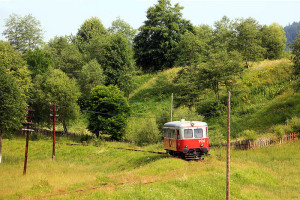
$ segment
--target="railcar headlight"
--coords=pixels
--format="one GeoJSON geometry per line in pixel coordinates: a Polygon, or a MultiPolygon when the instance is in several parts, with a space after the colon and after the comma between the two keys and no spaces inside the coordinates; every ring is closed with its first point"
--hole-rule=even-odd
{"type": "Polygon", "coordinates": [[[188,145],[185,145],[185,148],[188,148],[188,145]]]}
{"type": "Polygon", "coordinates": [[[201,148],[202,147],[205,145],[201,144],[201,148]]]}

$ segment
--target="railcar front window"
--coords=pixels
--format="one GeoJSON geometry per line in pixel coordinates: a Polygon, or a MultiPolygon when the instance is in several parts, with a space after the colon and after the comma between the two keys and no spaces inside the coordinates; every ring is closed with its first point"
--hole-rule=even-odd
{"type": "Polygon", "coordinates": [[[193,138],[193,130],[191,129],[184,129],[184,138],[193,138]]]}
{"type": "Polygon", "coordinates": [[[203,129],[201,128],[197,128],[199,129],[194,129],[194,137],[197,138],[203,138],[203,129]]]}

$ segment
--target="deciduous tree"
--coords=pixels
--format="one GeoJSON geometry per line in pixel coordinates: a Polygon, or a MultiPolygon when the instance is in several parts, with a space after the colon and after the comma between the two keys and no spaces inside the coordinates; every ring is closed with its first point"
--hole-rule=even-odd
{"type": "Polygon", "coordinates": [[[45,104],[45,102],[52,103],[56,103],[58,108],[59,118],[59,122],[61,122],[63,126],[65,133],[67,133],[67,127],[70,122],[78,117],[78,112],[79,108],[77,104],[77,101],[80,95],[79,87],[77,85],[75,79],[70,78],[62,71],[58,69],[49,68],[45,74],[41,75],[37,75],[34,81],[34,98],[41,101],[43,103],[37,102],[33,105],[40,110],[40,114],[39,118],[40,122],[48,122],[49,120],[49,105],[45,104]]]}
{"type": "Polygon", "coordinates": [[[37,47],[42,45],[43,41],[43,31],[42,31],[40,22],[34,17],[30,14],[23,17],[20,16],[16,14],[11,14],[8,19],[6,19],[5,25],[6,29],[2,33],[7,39],[13,47],[14,47],[19,51],[23,53],[25,52],[29,49],[33,49],[37,47]]]}
{"type": "Polygon", "coordinates": [[[265,58],[268,59],[280,59],[283,55],[285,48],[285,44],[287,40],[285,34],[283,27],[276,23],[274,23],[268,26],[267,25],[263,26],[261,31],[262,33],[262,47],[265,48],[265,58]]]}
{"type": "Polygon", "coordinates": [[[191,23],[187,20],[183,19],[181,11],[184,8],[176,4],[172,6],[169,0],[159,0],[157,4],[149,8],[147,12],[147,19],[144,23],[144,25],[139,28],[139,32],[134,41],[134,46],[136,62],[139,67],[146,71],[156,71],[165,69],[173,67],[178,55],[176,50],[179,43],[183,34],[188,30],[193,32],[193,27],[191,23]]]}
{"type": "Polygon", "coordinates": [[[109,86],[97,86],[93,89],[92,89],[90,97],[87,103],[87,108],[90,110],[95,111],[95,113],[89,113],[89,128],[91,132],[95,133],[98,138],[99,134],[106,134],[110,135],[112,139],[120,140],[124,133],[128,116],[130,111],[130,107],[125,98],[123,92],[119,90],[116,86],[111,85],[109,86]]]}

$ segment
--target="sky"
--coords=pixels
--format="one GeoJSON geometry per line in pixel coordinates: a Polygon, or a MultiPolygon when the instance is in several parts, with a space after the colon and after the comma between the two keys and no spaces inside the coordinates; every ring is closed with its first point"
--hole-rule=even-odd
{"type": "MultiPolygon", "coordinates": [[[[157,0],[0,0],[0,40],[6,40],[2,34],[5,29],[5,20],[13,13],[23,16],[31,14],[39,21],[44,32],[44,41],[47,42],[56,36],[75,35],[84,21],[92,17],[98,17],[106,28],[110,27],[112,22],[118,17],[130,24],[133,28],[138,29],[146,19],[146,15],[147,9],[157,3],[157,0]]],[[[295,21],[300,21],[300,0],[261,0],[230,0],[171,0],[172,4],[178,3],[185,8],[181,11],[184,18],[191,21],[193,25],[207,24],[212,26],[215,22],[219,20],[225,15],[231,19],[240,18],[246,18],[250,17],[255,18],[261,25],[269,25],[275,22],[283,26],[285,26],[295,21]]]]}

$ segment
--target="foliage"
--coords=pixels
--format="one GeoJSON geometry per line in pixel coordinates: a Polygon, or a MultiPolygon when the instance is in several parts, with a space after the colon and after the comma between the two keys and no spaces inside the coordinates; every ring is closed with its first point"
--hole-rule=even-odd
{"type": "Polygon", "coordinates": [[[203,43],[198,36],[189,31],[186,31],[178,44],[178,48],[177,53],[178,51],[178,57],[176,63],[176,65],[181,66],[190,66],[198,63],[204,60],[202,54],[202,53],[204,50],[204,45],[203,43]]]}
{"type": "Polygon", "coordinates": [[[257,139],[257,135],[256,131],[252,130],[243,130],[245,131],[241,132],[240,136],[247,140],[253,140],[257,139]]]}
{"type": "Polygon", "coordinates": [[[67,37],[55,37],[55,38],[49,41],[49,46],[46,47],[46,51],[51,55],[51,59],[53,60],[54,64],[53,68],[59,69],[66,73],[69,77],[74,78],[78,78],[78,74],[79,74],[84,63],[83,56],[79,51],[76,46],[75,44],[69,42],[67,37]]]}
{"type": "Polygon", "coordinates": [[[24,53],[29,49],[33,49],[37,47],[42,45],[43,41],[43,33],[42,31],[40,22],[34,17],[30,14],[26,15],[22,17],[16,14],[11,14],[8,19],[6,19],[5,25],[6,29],[2,33],[7,39],[13,47],[14,47],[19,51],[23,53],[24,53]]]}
{"type": "Polygon", "coordinates": [[[299,134],[300,130],[300,117],[294,116],[296,117],[292,117],[292,118],[287,120],[287,125],[291,126],[292,130],[292,132],[298,132],[299,134]]]}
{"type": "Polygon", "coordinates": [[[251,18],[246,18],[248,19],[241,19],[239,23],[236,28],[237,32],[237,46],[241,54],[243,55],[247,68],[249,68],[249,61],[255,61],[262,60],[265,49],[261,46],[261,33],[260,31],[261,27],[255,19],[251,18]]]}
{"type": "Polygon", "coordinates": [[[274,23],[268,26],[263,26],[261,31],[262,35],[262,47],[265,48],[266,53],[264,57],[266,58],[264,59],[279,59],[283,56],[285,48],[285,44],[287,40],[285,34],[283,27],[276,23],[274,23]]]}
{"type": "Polygon", "coordinates": [[[29,90],[32,85],[29,71],[27,68],[26,63],[23,59],[20,53],[13,48],[8,42],[0,41],[0,66],[5,68],[7,73],[11,74],[12,76],[16,78],[17,85],[21,90],[22,94],[24,94],[29,97],[29,90]]]}
{"type": "Polygon", "coordinates": [[[294,65],[294,73],[296,80],[295,88],[298,92],[300,89],[300,31],[298,34],[298,37],[295,41],[292,47],[293,51],[294,56],[295,55],[293,59],[294,65]]]}
{"type": "Polygon", "coordinates": [[[25,109],[27,106],[26,100],[21,97],[25,97],[23,92],[17,83],[17,79],[10,73],[8,72],[6,68],[0,65],[0,89],[1,87],[0,94],[0,130],[1,134],[5,131],[13,129],[17,129],[21,126],[21,122],[24,120],[24,116],[26,112],[25,109]]]}
{"type": "Polygon", "coordinates": [[[150,144],[154,144],[158,142],[161,142],[162,136],[158,128],[155,118],[131,118],[128,123],[126,128],[125,135],[125,139],[129,140],[133,142],[137,145],[140,146],[144,146],[150,144]]]}
{"type": "Polygon", "coordinates": [[[87,109],[95,112],[89,114],[89,130],[97,135],[98,138],[99,134],[106,134],[110,135],[112,139],[120,140],[124,133],[126,125],[127,118],[130,111],[129,105],[124,97],[124,93],[119,90],[116,86],[111,85],[109,86],[96,86],[93,90],[92,88],[91,94],[87,102],[87,109]]]}
{"type": "Polygon", "coordinates": [[[34,95],[34,99],[40,100],[40,102],[36,102],[32,105],[37,109],[36,116],[36,121],[49,123],[49,109],[54,107],[51,105],[46,104],[46,102],[51,103],[56,103],[57,105],[59,117],[58,119],[62,124],[64,128],[65,133],[67,133],[67,127],[71,121],[77,119],[79,107],[78,109],[77,101],[80,95],[79,88],[75,80],[68,77],[65,73],[58,69],[49,68],[44,75],[37,75],[34,81],[34,90],[33,88],[34,95]]]}
{"type": "Polygon", "coordinates": [[[83,66],[79,76],[78,82],[79,82],[82,93],[82,94],[86,99],[89,95],[91,90],[98,85],[104,85],[106,77],[105,76],[103,73],[103,70],[100,64],[99,65],[96,59],[92,60],[90,62],[83,66]]]}
{"type": "Polygon", "coordinates": [[[118,33],[124,36],[128,39],[130,46],[134,45],[133,44],[133,41],[135,36],[137,32],[137,30],[133,28],[126,22],[119,17],[114,21],[113,20],[111,27],[107,31],[113,34],[117,34],[118,33]]]}
{"type": "Polygon", "coordinates": [[[288,25],[284,27],[284,29],[286,36],[287,40],[287,44],[295,43],[293,42],[296,40],[298,31],[299,31],[300,22],[293,22],[293,23],[288,25]]]}
{"type": "Polygon", "coordinates": [[[193,27],[190,22],[182,18],[182,14],[180,11],[183,9],[177,4],[172,6],[170,0],[159,0],[157,4],[147,10],[147,19],[144,23],[144,25],[139,28],[139,32],[134,40],[134,44],[135,56],[137,65],[145,71],[156,71],[165,69],[173,67],[178,55],[176,51],[178,45],[184,32],[188,30],[193,32],[193,27]]]}
{"type": "Polygon", "coordinates": [[[128,39],[119,33],[108,36],[95,38],[89,48],[91,59],[96,58],[99,64],[103,67],[106,78],[105,85],[116,85],[126,94],[124,95],[128,97],[133,88],[133,83],[132,76],[134,75],[135,69],[132,49],[129,45],[128,39]]]}
{"type": "Polygon", "coordinates": [[[198,68],[198,72],[197,77],[202,87],[207,88],[211,88],[215,94],[217,99],[220,99],[219,93],[220,85],[223,84],[229,89],[234,81],[234,78],[240,74],[243,70],[241,63],[241,57],[239,53],[235,51],[231,52],[222,51],[210,54],[208,62],[201,64],[198,68]]]}
{"type": "Polygon", "coordinates": [[[176,98],[175,105],[177,106],[184,105],[188,106],[190,108],[198,101],[198,97],[201,92],[198,78],[197,73],[198,75],[198,68],[194,66],[189,66],[191,67],[186,67],[182,69],[178,72],[177,76],[174,80],[174,85],[176,93],[175,92],[176,98]]]}
{"type": "Polygon", "coordinates": [[[31,72],[31,76],[33,79],[36,75],[45,73],[47,70],[49,66],[53,66],[53,62],[49,53],[42,49],[38,48],[37,48],[33,50],[29,49],[23,56],[23,57],[26,61],[28,65],[28,68],[31,72]]]}
{"type": "Polygon", "coordinates": [[[235,24],[226,16],[225,16],[220,20],[215,22],[214,25],[212,45],[212,51],[216,52],[219,51],[231,51],[236,50],[237,40],[237,34],[235,30],[235,24]]]}
{"type": "Polygon", "coordinates": [[[79,47],[80,51],[86,53],[86,46],[90,44],[94,38],[100,37],[108,33],[107,32],[107,31],[101,22],[99,18],[95,17],[92,17],[84,22],[78,30],[75,41],[74,41],[77,46],[79,47]]]}

